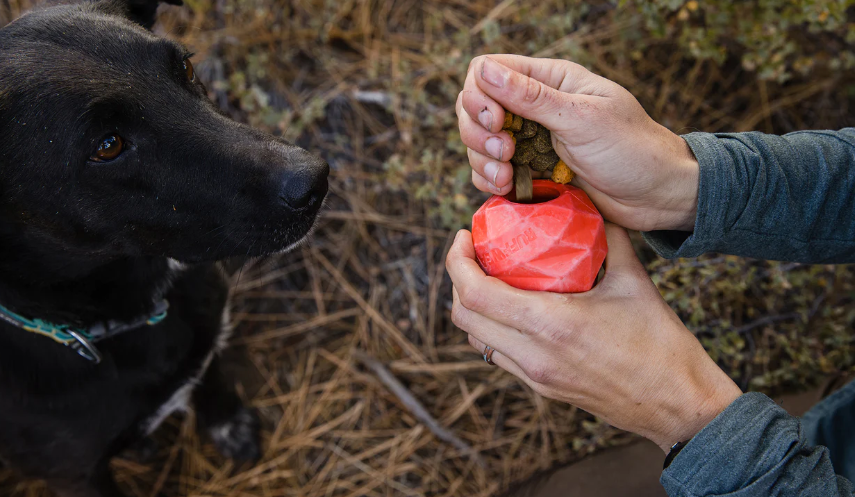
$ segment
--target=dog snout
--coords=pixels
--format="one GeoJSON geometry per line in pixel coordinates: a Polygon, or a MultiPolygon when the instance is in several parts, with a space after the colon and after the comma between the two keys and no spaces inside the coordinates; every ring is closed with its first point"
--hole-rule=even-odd
{"type": "Polygon", "coordinates": [[[299,149],[292,151],[289,155],[289,162],[292,166],[284,176],[279,197],[288,208],[295,210],[318,205],[323,201],[328,191],[328,182],[329,166],[327,162],[303,150],[299,149]]]}

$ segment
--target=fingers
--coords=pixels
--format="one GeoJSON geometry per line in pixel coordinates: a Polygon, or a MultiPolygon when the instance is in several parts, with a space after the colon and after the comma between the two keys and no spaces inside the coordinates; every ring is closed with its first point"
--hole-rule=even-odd
{"type": "Polygon", "coordinates": [[[452,319],[455,324],[469,335],[469,342],[477,351],[483,355],[487,344],[494,349],[492,360],[496,365],[518,377],[535,390],[542,393],[540,387],[552,377],[551,368],[547,366],[548,362],[542,348],[542,342],[536,337],[532,340],[520,331],[491,320],[467,309],[460,304],[459,293],[453,288],[454,303],[452,309],[452,319]]]}
{"type": "Polygon", "coordinates": [[[464,307],[460,302],[459,292],[453,287],[452,321],[459,328],[478,340],[489,343],[492,347],[498,350],[503,350],[507,353],[520,348],[523,342],[527,340],[518,330],[489,319],[464,307]]]}
{"type": "MultiPolygon", "coordinates": [[[[494,350],[491,360],[497,366],[530,384],[531,382],[519,366],[515,363],[504,353],[498,348],[492,344],[490,345],[494,350]]],[[[479,354],[483,355],[487,345],[470,334],[469,337],[469,343],[479,354]]]]}
{"type": "Polygon", "coordinates": [[[490,54],[477,57],[470,62],[469,71],[476,74],[482,70],[483,60],[487,58],[491,59],[515,72],[538,81],[549,87],[565,93],[582,94],[601,96],[607,96],[611,85],[608,80],[591,72],[581,65],[569,61],[558,59],[538,58],[509,54],[490,54]]]}
{"type": "Polygon", "coordinates": [[[480,123],[475,121],[469,113],[464,111],[458,110],[459,128],[462,142],[469,148],[483,155],[485,155],[501,162],[508,162],[514,153],[514,143],[509,134],[505,132],[493,133],[489,131],[480,123]]]}
{"type": "Polygon", "coordinates": [[[458,97],[456,109],[460,122],[461,137],[468,148],[506,162],[513,153],[513,142],[507,134],[501,133],[506,109],[511,112],[539,122],[553,131],[563,130],[584,124],[585,119],[572,119],[597,114],[598,98],[612,94],[615,84],[590,72],[580,65],[567,61],[548,59],[539,59],[510,55],[492,55],[477,57],[471,62],[463,90],[458,97]]]}
{"type": "Polygon", "coordinates": [[[495,278],[488,277],[477,263],[471,233],[461,229],[449,251],[446,262],[446,268],[459,294],[460,303],[466,308],[499,323],[527,333],[532,332],[560,296],[556,294],[518,290],[495,278]]]}
{"type": "MultiPolygon", "coordinates": [[[[500,63],[491,56],[477,58],[472,69],[473,78],[479,90],[509,111],[522,116],[539,122],[552,131],[566,130],[579,125],[578,121],[591,113],[601,97],[585,94],[569,93],[557,89],[535,78],[514,70],[500,63]]],[[[465,95],[462,103],[465,109],[470,107],[469,98],[465,95]]],[[[577,85],[562,83],[558,84],[571,90],[576,89],[577,85]]],[[[539,71],[529,67],[529,71],[540,75],[548,70],[539,71]]],[[[550,83],[555,83],[556,75],[549,75],[550,83]]],[[[557,61],[547,61],[552,65],[564,65],[557,61]]],[[[539,59],[529,59],[535,62],[539,59]]]]}
{"type": "Polygon", "coordinates": [[[495,195],[501,195],[503,196],[508,194],[512,188],[512,186],[506,186],[503,188],[498,188],[483,177],[473,170],[472,173],[472,183],[478,190],[495,195]]]}
{"type": "Polygon", "coordinates": [[[481,191],[498,195],[507,195],[512,188],[513,173],[511,165],[506,161],[495,158],[513,155],[513,141],[507,133],[498,132],[501,128],[501,122],[492,127],[493,116],[486,107],[482,109],[480,115],[476,113],[482,122],[476,123],[470,114],[463,108],[463,103],[468,97],[473,103],[480,98],[482,101],[489,100],[494,108],[498,108],[496,116],[504,116],[504,110],[493,101],[477,90],[477,95],[467,95],[474,92],[464,90],[458,97],[456,109],[458,115],[461,138],[467,148],[470,164],[473,170],[472,179],[474,185],[481,191]],[[488,131],[491,127],[497,128],[495,134],[488,131]],[[488,149],[491,153],[487,155],[488,149]]]}
{"type": "Polygon", "coordinates": [[[473,170],[473,182],[479,190],[499,195],[505,195],[510,192],[513,186],[513,170],[510,163],[497,161],[472,150],[473,149],[467,149],[470,164],[473,170]]]}
{"type": "Polygon", "coordinates": [[[589,82],[602,79],[578,65],[564,61],[501,55],[475,58],[471,64],[463,90],[459,95],[456,108],[462,142],[470,149],[470,162],[474,170],[473,183],[480,190],[494,194],[505,195],[512,189],[512,169],[508,162],[514,153],[515,145],[509,134],[501,131],[503,125],[506,107],[512,112],[540,122],[552,130],[567,129],[570,117],[581,109],[591,110],[594,106],[585,100],[585,95],[575,96],[562,92],[580,90],[591,90],[585,86],[597,87],[589,82]],[[485,80],[495,82],[497,77],[502,81],[501,88],[491,88],[484,85],[485,80]]]}
{"type": "Polygon", "coordinates": [[[462,110],[486,130],[493,133],[498,133],[503,128],[505,113],[505,109],[493,99],[487,96],[477,85],[474,74],[470,72],[467,76],[463,90],[460,95],[459,99],[458,116],[462,110]]]}

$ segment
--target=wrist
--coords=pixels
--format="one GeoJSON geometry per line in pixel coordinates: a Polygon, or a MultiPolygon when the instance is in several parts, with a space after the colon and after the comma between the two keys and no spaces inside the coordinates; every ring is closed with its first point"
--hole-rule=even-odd
{"type": "Polygon", "coordinates": [[[713,364],[715,371],[711,378],[708,371],[696,378],[690,378],[681,393],[680,397],[669,410],[671,414],[670,418],[665,422],[662,430],[651,439],[667,454],[675,443],[690,440],[720,414],[734,401],[742,395],[742,391],[726,374],[713,364]]]}
{"type": "Polygon", "coordinates": [[[666,209],[668,213],[661,222],[659,229],[664,230],[693,231],[697,214],[700,168],[697,160],[688,144],[682,137],[666,130],[669,135],[671,164],[666,170],[668,188],[666,209]]]}

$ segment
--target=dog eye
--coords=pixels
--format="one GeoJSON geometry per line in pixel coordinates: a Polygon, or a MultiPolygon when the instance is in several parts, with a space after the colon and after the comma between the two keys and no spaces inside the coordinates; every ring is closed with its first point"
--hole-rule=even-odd
{"type": "Polygon", "coordinates": [[[97,162],[105,162],[114,160],[122,153],[124,144],[122,138],[117,135],[111,135],[103,139],[94,155],[90,159],[97,162]]]}
{"type": "Polygon", "coordinates": [[[185,59],[183,62],[183,66],[185,70],[188,80],[193,84],[196,80],[196,76],[193,65],[189,59],[185,59]]]}

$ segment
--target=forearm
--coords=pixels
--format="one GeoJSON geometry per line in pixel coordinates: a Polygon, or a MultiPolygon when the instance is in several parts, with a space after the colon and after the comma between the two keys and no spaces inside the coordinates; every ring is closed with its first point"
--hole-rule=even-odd
{"type": "Polygon", "coordinates": [[[675,231],[646,233],[645,237],[654,249],[665,257],[692,257],[711,251],[757,258],[806,262],[842,263],[855,261],[855,127],[837,131],[807,131],[780,136],[751,133],[722,134],[692,133],[684,137],[698,159],[700,170],[697,211],[693,233],[675,231]]]}
{"type": "Polygon", "coordinates": [[[826,449],[822,447],[809,447],[801,430],[798,418],[792,417],[770,399],[762,394],[750,393],[739,398],[705,428],[681,451],[662,475],[661,482],[670,497],[693,497],[705,495],[740,497],[793,496],[853,496],[853,486],[849,481],[836,475],[826,449]]]}

